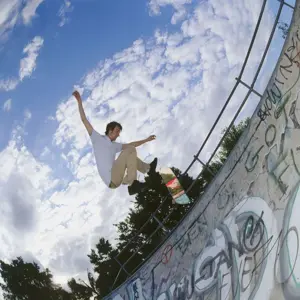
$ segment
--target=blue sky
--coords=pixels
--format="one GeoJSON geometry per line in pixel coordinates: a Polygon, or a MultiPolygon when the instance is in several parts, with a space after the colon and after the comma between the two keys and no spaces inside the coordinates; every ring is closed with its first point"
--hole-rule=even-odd
{"type": "MultiPolygon", "coordinates": [[[[85,269],[90,266],[86,256],[102,235],[113,242],[116,233],[113,224],[124,219],[131,205],[126,186],[114,191],[107,189],[98,176],[89,138],[81,122],[75,100],[71,95],[75,87],[82,93],[87,116],[97,131],[103,133],[107,122],[114,120],[120,121],[124,128],[119,141],[128,142],[145,138],[152,134],[157,134],[157,140],[138,148],[139,157],[150,162],[156,155],[159,159],[159,166],[172,165],[184,170],[198,150],[235,82],[245,57],[260,9],[261,0],[227,0],[198,1],[182,0],[134,0],[130,1],[62,0],[0,0],[0,126],[5,129],[0,131],[0,189],[3,200],[1,223],[1,241],[0,258],[7,259],[20,255],[36,260],[53,272],[56,281],[63,284],[72,276],[86,278],[85,269]]],[[[278,2],[269,0],[259,33],[245,72],[245,78],[250,82],[270,32],[278,2]]],[[[246,92],[243,88],[239,87],[228,110],[204,151],[201,158],[205,161],[220,137],[220,132],[229,122],[246,92]]],[[[283,44],[280,33],[276,32],[276,36],[258,84],[258,88],[264,89],[272,72],[283,44]]],[[[243,111],[242,117],[251,115],[257,104],[257,99],[251,98],[243,111]]],[[[201,166],[195,164],[190,175],[198,175],[201,166]]],[[[289,21],[292,12],[285,8],[283,18],[289,21]]]]}
{"type": "MultiPolygon", "coordinates": [[[[13,77],[18,74],[20,57],[25,44],[35,36],[43,36],[44,42],[38,58],[38,65],[30,80],[25,80],[16,90],[9,92],[1,92],[0,96],[3,102],[8,98],[13,98],[13,108],[7,118],[2,119],[1,124],[7,128],[13,129],[13,120],[19,119],[25,109],[39,111],[34,117],[39,126],[29,126],[28,130],[33,134],[29,135],[33,137],[39,134],[43,134],[45,118],[54,111],[61,97],[65,97],[72,92],[73,84],[80,79],[82,75],[92,68],[101,60],[111,56],[116,52],[128,47],[132,42],[140,37],[150,37],[156,28],[167,28],[170,17],[170,9],[164,9],[164,14],[154,18],[150,17],[144,1],[130,1],[130,3],[122,1],[72,1],[72,11],[65,16],[72,14],[72,18],[64,27],[59,27],[60,17],[56,15],[63,1],[44,1],[36,10],[37,17],[32,19],[30,26],[16,26],[8,41],[4,45],[0,55],[1,67],[1,77],[13,77]]],[[[7,133],[1,140],[1,146],[3,146],[8,137],[7,133]]],[[[33,141],[27,141],[29,147],[33,147],[33,141]]]]}

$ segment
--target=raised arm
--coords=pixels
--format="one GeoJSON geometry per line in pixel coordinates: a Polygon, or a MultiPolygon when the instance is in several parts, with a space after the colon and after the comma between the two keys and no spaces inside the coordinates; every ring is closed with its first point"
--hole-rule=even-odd
{"type": "Polygon", "coordinates": [[[74,91],[76,92],[73,92],[73,95],[76,99],[78,103],[78,106],[80,114],[81,119],[87,130],[89,135],[91,136],[93,129],[92,125],[91,125],[86,116],[83,108],[82,101],[81,97],[78,91],[74,91]]]}

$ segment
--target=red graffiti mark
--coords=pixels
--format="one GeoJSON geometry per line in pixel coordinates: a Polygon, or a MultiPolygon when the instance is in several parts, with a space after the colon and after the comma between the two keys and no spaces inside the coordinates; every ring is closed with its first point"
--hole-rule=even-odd
{"type": "Polygon", "coordinates": [[[173,250],[173,249],[172,245],[168,244],[170,245],[167,245],[164,249],[162,253],[162,260],[161,260],[163,264],[167,264],[170,260],[172,256],[173,250]]]}

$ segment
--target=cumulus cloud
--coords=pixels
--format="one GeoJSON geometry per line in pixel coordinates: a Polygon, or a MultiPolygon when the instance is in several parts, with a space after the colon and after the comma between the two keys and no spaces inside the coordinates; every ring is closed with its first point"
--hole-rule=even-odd
{"type": "Polygon", "coordinates": [[[23,257],[24,262],[35,263],[38,265],[41,271],[45,271],[45,268],[44,267],[38,259],[29,251],[24,251],[24,253],[22,253],[22,259],[23,257]]]}
{"type": "Polygon", "coordinates": [[[18,18],[18,13],[21,6],[21,1],[17,0],[2,0],[0,3],[0,39],[6,38],[11,29],[14,27],[17,22],[18,18]]]}
{"type": "MultiPolygon", "coordinates": [[[[5,42],[8,38],[14,27],[20,24],[28,25],[36,14],[36,11],[39,6],[44,0],[2,0],[0,3],[0,42],[5,42]]],[[[23,52],[28,56],[23,58],[20,63],[19,78],[13,77],[4,79],[0,79],[0,91],[10,91],[15,89],[23,78],[31,75],[36,66],[36,60],[40,49],[43,43],[43,39],[41,37],[37,36],[25,47],[23,52]]]]}
{"type": "Polygon", "coordinates": [[[61,27],[65,25],[69,20],[68,16],[66,15],[73,11],[73,7],[70,0],[64,0],[64,2],[61,6],[59,10],[58,15],[60,17],[60,21],[59,26],[61,27]]]}
{"type": "Polygon", "coordinates": [[[6,111],[10,111],[11,109],[12,103],[12,99],[8,99],[7,102],[6,100],[3,106],[3,110],[6,111]]]}
{"type": "Polygon", "coordinates": [[[172,17],[171,22],[172,24],[176,24],[177,22],[183,20],[186,15],[187,12],[186,5],[192,3],[193,0],[150,0],[148,4],[150,9],[150,15],[159,15],[161,12],[161,8],[169,5],[174,7],[175,11],[175,12],[172,17]]]}
{"type": "Polygon", "coordinates": [[[26,121],[30,119],[31,119],[32,115],[32,114],[27,108],[24,112],[25,120],[26,121]]]}
{"type": "Polygon", "coordinates": [[[44,0],[1,0],[0,3],[0,40],[4,41],[8,38],[10,33],[16,25],[21,24],[28,25],[31,21],[34,16],[36,16],[36,11],[38,7],[44,0]]]}
{"type": "Polygon", "coordinates": [[[9,91],[14,90],[17,86],[19,82],[18,83],[18,79],[14,78],[9,78],[11,79],[7,79],[3,80],[5,79],[0,80],[0,90],[9,91]]]}
{"type": "Polygon", "coordinates": [[[36,16],[36,11],[39,6],[44,0],[27,0],[26,4],[22,11],[22,15],[23,21],[25,25],[29,24],[31,22],[32,18],[36,16]]]}
{"type": "Polygon", "coordinates": [[[16,231],[18,233],[22,235],[34,230],[35,228],[36,222],[35,195],[34,189],[32,183],[27,177],[23,176],[18,173],[14,172],[9,175],[1,194],[3,202],[2,220],[6,220],[6,227],[10,226],[12,231],[16,231]]]}
{"type": "Polygon", "coordinates": [[[36,67],[36,61],[40,50],[43,45],[44,41],[42,37],[38,36],[37,36],[32,39],[32,41],[23,49],[23,53],[27,55],[27,56],[23,58],[20,62],[20,66],[19,75],[21,82],[25,77],[29,77],[35,69],[36,67]]]}
{"type": "Polygon", "coordinates": [[[40,36],[36,36],[24,47],[23,52],[26,56],[21,59],[20,62],[19,74],[19,78],[14,78],[14,77],[7,79],[1,79],[0,82],[0,90],[9,91],[14,90],[23,79],[31,76],[33,72],[36,68],[38,55],[43,45],[44,41],[44,39],[40,36]]]}
{"type": "Polygon", "coordinates": [[[160,12],[161,7],[167,6],[168,5],[172,5],[176,10],[180,9],[184,9],[186,4],[188,4],[192,2],[192,0],[150,0],[149,2],[150,12],[154,13],[155,14],[159,14],[160,12]]]}
{"type": "Polygon", "coordinates": [[[82,254],[91,252],[84,238],[80,237],[74,237],[72,238],[64,239],[59,240],[51,250],[53,254],[53,258],[49,261],[49,267],[54,270],[60,274],[70,274],[70,273],[74,274],[81,273],[85,272],[90,265],[89,260],[87,256],[82,254]]]}
{"type": "Polygon", "coordinates": [[[21,254],[26,250],[26,245],[31,245],[33,249],[28,249],[33,253],[37,253],[41,249],[36,249],[36,233],[39,229],[40,215],[39,210],[45,193],[53,188],[57,185],[58,181],[53,179],[51,168],[37,160],[24,144],[25,121],[23,125],[17,125],[13,131],[7,147],[0,152],[0,191],[2,198],[2,204],[0,212],[0,240],[4,254],[1,257],[11,258],[21,254]]]}

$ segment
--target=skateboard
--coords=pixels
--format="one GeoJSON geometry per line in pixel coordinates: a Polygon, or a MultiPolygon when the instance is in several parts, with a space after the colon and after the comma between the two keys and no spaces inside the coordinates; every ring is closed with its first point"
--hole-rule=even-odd
{"type": "Polygon", "coordinates": [[[190,203],[190,198],[186,195],[185,191],[182,186],[178,179],[170,167],[163,167],[159,169],[159,174],[161,175],[162,179],[168,190],[173,199],[172,202],[174,204],[176,203],[182,205],[190,203]]]}

